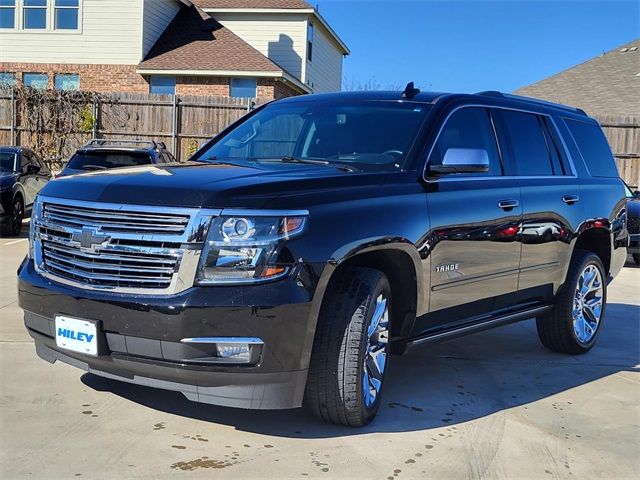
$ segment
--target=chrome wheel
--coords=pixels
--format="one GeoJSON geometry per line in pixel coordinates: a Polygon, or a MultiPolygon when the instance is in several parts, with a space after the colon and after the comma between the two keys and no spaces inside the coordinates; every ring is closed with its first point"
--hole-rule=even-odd
{"type": "Polygon", "coordinates": [[[600,322],[602,314],[604,285],[600,271],[595,265],[589,264],[583,271],[579,277],[574,295],[573,309],[572,311],[574,331],[577,339],[581,344],[586,344],[594,337],[600,322]]]}
{"type": "Polygon", "coordinates": [[[382,383],[386,362],[389,333],[389,311],[387,298],[380,294],[377,298],[374,312],[368,328],[365,349],[363,375],[362,379],[364,400],[367,407],[371,407],[376,401],[379,395],[382,383]]]}

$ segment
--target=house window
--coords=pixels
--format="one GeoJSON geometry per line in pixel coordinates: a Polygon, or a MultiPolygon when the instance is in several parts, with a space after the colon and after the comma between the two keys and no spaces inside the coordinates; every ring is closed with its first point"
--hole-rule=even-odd
{"type": "Polygon", "coordinates": [[[79,0],[55,0],[55,29],[62,30],[78,30],[79,0]]]}
{"type": "Polygon", "coordinates": [[[46,89],[48,86],[48,75],[39,73],[23,73],[23,84],[27,87],[38,89],[46,89]]]}
{"type": "Polygon", "coordinates": [[[23,25],[24,29],[46,29],[47,17],[47,0],[23,0],[24,4],[23,9],[23,25]]]}
{"type": "Polygon", "coordinates": [[[78,74],[56,74],[55,77],[54,82],[56,90],[72,91],[76,91],[80,89],[80,79],[78,74]]]}
{"type": "Polygon", "coordinates": [[[6,88],[14,86],[16,82],[15,74],[14,73],[6,72],[0,72],[0,88],[6,88]]]}
{"type": "Polygon", "coordinates": [[[310,22],[308,23],[307,36],[307,59],[310,63],[312,61],[313,49],[314,26],[312,22],[310,22]]]}
{"type": "Polygon", "coordinates": [[[175,95],[176,89],[176,78],[169,76],[150,76],[150,93],[153,94],[171,95],[175,95]]]}
{"type": "Polygon", "coordinates": [[[0,28],[15,28],[15,22],[16,0],[0,0],[0,28]]]}
{"type": "Polygon", "coordinates": [[[257,94],[257,80],[254,78],[232,78],[230,88],[230,96],[233,97],[252,98],[256,98],[257,94]]]}

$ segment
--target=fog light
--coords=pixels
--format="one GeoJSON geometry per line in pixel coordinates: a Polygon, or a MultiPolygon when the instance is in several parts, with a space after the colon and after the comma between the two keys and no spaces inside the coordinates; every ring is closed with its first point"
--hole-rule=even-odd
{"type": "Polygon", "coordinates": [[[248,362],[250,359],[250,344],[230,343],[216,343],[217,355],[220,357],[232,359],[239,361],[248,362]]]}

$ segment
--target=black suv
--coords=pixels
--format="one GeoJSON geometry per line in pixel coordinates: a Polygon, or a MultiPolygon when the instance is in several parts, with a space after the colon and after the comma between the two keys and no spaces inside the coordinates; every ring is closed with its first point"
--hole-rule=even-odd
{"type": "Polygon", "coordinates": [[[243,408],[276,409],[306,406],[325,421],[356,426],[368,423],[378,411],[390,354],[402,354],[410,347],[535,317],[541,343],[550,350],[571,354],[585,353],[596,343],[605,314],[607,285],[624,265],[629,238],[626,226],[625,193],[608,145],[598,124],[581,110],[493,92],[466,94],[421,93],[411,86],[404,92],[371,92],[313,95],[284,99],[256,109],[205,144],[187,164],[99,172],[50,183],[40,195],[33,221],[30,252],[19,272],[19,302],[39,356],[52,363],[59,360],[108,378],[179,391],[191,400],[243,408]]]}
{"type": "Polygon", "coordinates": [[[42,161],[35,152],[25,147],[0,146],[0,231],[3,236],[14,236],[19,235],[22,229],[22,219],[30,214],[34,200],[39,191],[51,178],[51,173],[49,169],[42,161]]]}
{"type": "Polygon", "coordinates": [[[172,163],[176,161],[173,155],[166,148],[164,142],[147,141],[93,139],[75,153],[67,163],[62,171],[55,178],[91,171],[125,167],[142,166],[153,164],[172,163]]]}

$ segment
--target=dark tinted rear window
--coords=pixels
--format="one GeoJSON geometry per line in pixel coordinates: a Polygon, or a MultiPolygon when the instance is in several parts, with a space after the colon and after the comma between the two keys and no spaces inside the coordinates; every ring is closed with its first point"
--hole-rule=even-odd
{"type": "Polygon", "coordinates": [[[511,161],[511,167],[514,171],[508,173],[522,176],[540,176],[553,175],[551,159],[546,140],[542,130],[539,116],[532,114],[507,110],[498,110],[502,125],[507,135],[506,139],[509,146],[511,161]]]}
{"type": "Polygon", "coordinates": [[[140,152],[85,152],[74,155],[67,165],[68,168],[79,170],[96,170],[121,167],[143,165],[151,163],[151,159],[148,154],[140,152]]]}
{"type": "Polygon", "coordinates": [[[597,124],[565,119],[565,122],[571,133],[585,163],[591,175],[597,177],[617,177],[619,176],[611,150],[601,129],[597,124]]]}

